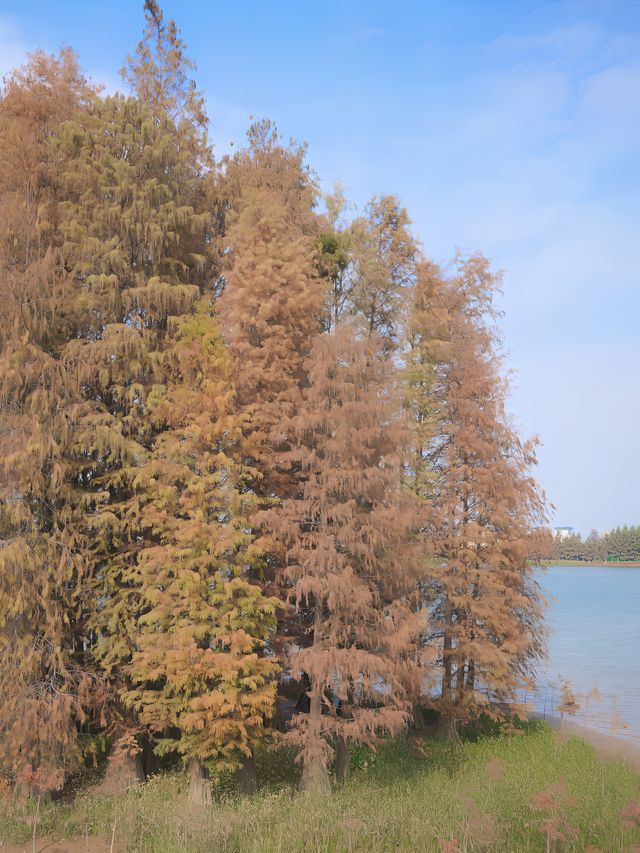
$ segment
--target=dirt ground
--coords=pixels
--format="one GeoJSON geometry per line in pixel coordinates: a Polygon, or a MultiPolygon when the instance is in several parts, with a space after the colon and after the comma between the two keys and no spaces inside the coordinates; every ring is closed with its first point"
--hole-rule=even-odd
{"type": "MultiPolygon", "coordinates": [[[[112,843],[91,837],[83,837],[62,841],[55,841],[45,838],[39,838],[36,842],[37,853],[109,853],[112,843]]],[[[32,842],[18,845],[12,844],[4,844],[0,843],[0,853],[32,853],[32,842]]],[[[116,843],[113,847],[113,853],[122,853],[122,848],[116,843]]]]}

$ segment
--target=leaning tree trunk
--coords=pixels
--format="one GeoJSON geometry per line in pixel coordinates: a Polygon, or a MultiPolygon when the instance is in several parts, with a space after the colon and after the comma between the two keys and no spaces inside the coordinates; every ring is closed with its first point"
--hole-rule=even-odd
{"type": "Polygon", "coordinates": [[[241,767],[239,773],[239,786],[242,793],[249,795],[255,794],[258,790],[257,773],[255,758],[253,754],[249,756],[242,756],[241,761],[241,767]]]}
{"type": "Polygon", "coordinates": [[[203,806],[210,806],[212,803],[212,794],[208,771],[203,761],[197,758],[191,758],[188,763],[189,780],[188,799],[193,802],[203,806]]]}

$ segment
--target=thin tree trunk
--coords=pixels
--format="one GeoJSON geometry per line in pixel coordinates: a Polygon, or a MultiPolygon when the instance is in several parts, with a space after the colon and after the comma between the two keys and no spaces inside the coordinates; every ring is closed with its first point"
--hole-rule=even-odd
{"type": "Polygon", "coordinates": [[[340,734],[337,739],[337,744],[335,766],[335,775],[338,782],[343,783],[347,780],[349,773],[349,758],[348,745],[346,739],[340,734]]]}
{"type": "Polygon", "coordinates": [[[444,606],[443,664],[441,695],[441,711],[440,728],[445,737],[452,738],[455,733],[455,716],[453,712],[452,691],[452,660],[453,650],[452,631],[453,609],[448,601],[444,606]]]}
{"type": "MultiPolygon", "coordinates": [[[[320,752],[305,758],[302,773],[299,784],[299,791],[304,792],[330,792],[330,781],[327,767],[320,752]]],[[[319,686],[311,678],[311,685],[308,693],[310,701],[310,706],[309,710],[311,731],[318,731],[322,709],[322,701],[319,686]]],[[[322,605],[319,601],[315,606],[314,644],[319,644],[321,636],[322,614],[322,605]]]]}
{"type": "Polygon", "coordinates": [[[32,849],[33,853],[36,853],[36,843],[38,824],[40,809],[41,793],[39,792],[37,796],[36,810],[33,821],[32,845],[32,849]]]}
{"type": "Polygon", "coordinates": [[[456,681],[456,704],[461,710],[464,706],[465,692],[465,660],[462,654],[457,654],[456,681]]]}
{"type": "MultiPolygon", "coordinates": [[[[469,659],[467,663],[467,668],[466,685],[467,691],[473,692],[475,689],[475,663],[473,659],[469,659]]],[[[475,641],[474,619],[472,613],[468,611],[467,616],[468,637],[471,645],[475,641]]],[[[473,588],[472,597],[473,601],[477,600],[479,593],[479,579],[480,577],[478,564],[476,565],[477,573],[475,582],[473,588]]]]}
{"type": "Polygon", "coordinates": [[[241,759],[241,767],[239,773],[239,785],[241,792],[248,795],[252,795],[256,793],[258,789],[257,771],[255,759],[253,755],[247,756],[243,755],[241,759]]]}
{"type": "Polygon", "coordinates": [[[444,609],[444,625],[443,648],[443,664],[442,687],[441,691],[442,699],[445,704],[451,702],[452,676],[452,636],[451,629],[453,613],[451,605],[447,602],[444,609]]]}
{"type": "MultiPolygon", "coordinates": [[[[299,790],[302,792],[330,792],[330,783],[328,769],[320,754],[316,756],[309,757],[304,760],[302,773],[299,784],[299,790]]],[[[319,718],[322,712],[321,698],[319,692],[312,687],[310,694],[310,709],[309,713],[312,718],[319,718]]]]}
{"type": "Polygon", "coordinates": [[[452,664],[452,659],[453,639],[451,635],[451,627],[453,623],[453,607],[447,602],[444,607],[444,635],[442,643],[442,699],[446,702],[451,702],[452,664]]]}
{"type": "Polygon", "coordinates": [[[197,758],[193,758],[188,761],[189,782],[188,799],[193,802],[203,806],[210,806],[212,803],[212,794],[208,771],[203,761],[197,758]]]}
{"type": "Polygon", "coordinates": [[[466,687],[467,691],[475,691],[475,665],[473,660],[469,660],[467,666],[466,687]]]}

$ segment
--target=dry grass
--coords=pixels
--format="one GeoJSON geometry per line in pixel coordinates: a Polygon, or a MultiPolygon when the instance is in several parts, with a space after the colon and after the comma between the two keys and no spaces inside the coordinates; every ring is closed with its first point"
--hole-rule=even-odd
{"type": "MultiPolygon", "coordinates": [[[[230,779],[219,780],[214,808],[204,811],[186,806],[184,776],[166,773],[120,796],[110,797],[83,792],[72,804],[45,806],[41,813],[41,832],[54,839],[89,834],[110,840],[115,815],[117,822],[117,848],[129,851],[152,851],[160,853],[227,851],[392,851],[404,850],[581,851],[589,847],[604,851],[627,850],[640,843],[640,830],[633,820],[640,778],[622,763],[604,762],[586,742],[573,738],[559,743],[547,726],[537,725],[521,736],[488,738],[454,744],[434,740],[391,743],[376,755],[361,752],[353,756],[354,771],[348,784],[328,797],[299,796],[294,793],[295,771],[287,754],[271,753],[260,756],[261,775],[267,782],[260,794],[249,800],[234,793],[230,779]]],[[[23,816],[16,814],[0,819],[0,840],[25,841],[31,830],[23,816]]]]}

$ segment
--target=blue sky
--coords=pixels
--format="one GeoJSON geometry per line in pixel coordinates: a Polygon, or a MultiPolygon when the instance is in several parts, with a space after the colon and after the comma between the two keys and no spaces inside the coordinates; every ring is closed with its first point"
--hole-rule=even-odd
{"type": "MultiPolygon", "coordinates": [[[[456,249],[483,251],[504,274],[503,325],[508,367],[517,371],[510,407],[523,434],[538,433],[543,441],[538,475],[556,508],[555,521],[586,531],[640,521],[640,193],[640,3],[636,1],[510,2],[331,0],[301,2],[250,0],[224,4],[201,0],[165,0],[165,13],[176,18],[198,67],[197,82],[206,93],[216,151],[225,153],[231,141],[242,141],[250,115],[274,118],[283,134],[309,142],[309,159],[327,188],[338,178],[356,205],[376,193],[394,191],[408,208],[425,251],[436,261],[446,261],[456,249]]],[[[0,73],[6,72],[36,46],[51,51],[66,43],[78,51],[82,65],[94,79],[116,89],[122,59],[135,48],[142,26],[142,1],[0,0],[0,73]]]]}

